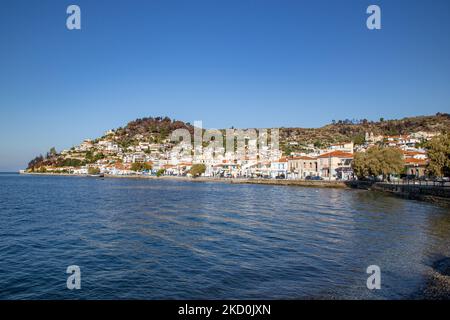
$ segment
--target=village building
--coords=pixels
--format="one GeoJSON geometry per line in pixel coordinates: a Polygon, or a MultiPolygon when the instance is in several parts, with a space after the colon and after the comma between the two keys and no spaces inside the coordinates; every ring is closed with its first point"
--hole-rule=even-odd
{"type": "Polygon", "coordinates": [[[366,132],[365,135],[365,143],[369,145],[372,145],[379,142],[382,142],[384,138],[383,135],[377,135],[375,136],[373,132],[366,132]]]}
{"type": "Polygon", "coordinates": [[[271,162],[270,171],[270,176],[273,178],[287,178],[288,170],[288,162],[287,158],[281,158],[279,159],[271,162]]]}
{"type": "Polygon", "coordinates": [[[331,180],[341,179],[342,180],[347,180],[351,178],[353,174],[352,170],[351,165],[353,158],[353,154],[341,151],[332,151],[318,156],[318,171],[323,178],[327,178],[331,180]]]}
{"type": "Polygon", "coordinates": [[[424,159],[412,158],[408,158],[404,159],[405,162],[406,174],[410,176],[415,176],[417,179],[426,175],[427,171],[428,160],[424,159]]]}
{"type": "Polygon", "coordinates": [[[309,176],[315,176],[319,175],[318,168],[318,162],[317,158],[306,156],[297,156],[295,157],[288,158],[288,166],[289,178],[294,179],[303,179],[309,176]]]}
{"type": "Polygon", "coordinates": [[[332,144],[328,149],[328,150],[333,151],[339,151],[353,154],[354,150],[354,143],[352,142],[343,142],[345,143],[332,144]]]}

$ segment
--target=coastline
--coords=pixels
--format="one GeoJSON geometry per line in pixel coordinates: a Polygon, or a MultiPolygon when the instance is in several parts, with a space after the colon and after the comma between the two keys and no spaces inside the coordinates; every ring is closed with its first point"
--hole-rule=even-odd
{"type": "MultiPolygon", "coordinates": [[[[113,175],[105,174],[101,179],[107,178],[118,179],[142,179],[165,180],[192,182],[242,184],[255,184],[262,185],[283,186],[312,188],[349,189],[356,189],[382,193],[386,195],[412,200],[423,201],[442,206],[450,207],[450,188],[430,187],[423,188],[419,186],[403,186],[372,183],[365,181],[332,181],[322,180],[318,181],[304,180],[268,179],[252,178],[230,178],[208,177],[197,177],[195,178],[183,176],[159,176],[161,177],[146,175],[113,175]],[[443,192],[439,189],[445,189],[443,192]]],[[[27,175],[54,176],[86,177],[93,178],[86,175],[73,174],[63,173],[36,173],[20,172],[20,174],[27,175]]]]}
{"type": "MultiPolygon", "coordinates": [[[[294,180],[260,179],[236,178],[201,177],[194,178],[183,176],[161,176],[159,177],[147,175],[111,175],[105,174],[103,178],[124,179],[143,179],[166,180],[180,181],[197,182],[217,182],[235,184],[255,184],[270,185],[293,186],[320,188],[344,188],[351,189],[345,182],[339,181],[323,181],[294,180]]],[[[60,173],[26,173],[22,172],[19,174],[28,175],[51,176],[62,176],[85,177],[89,176],[83,175],[60,173]]]]}
{"type": "MultiPolygon", "coordinates": [[[[405,199],[423,201],[445,206],[450,206],[450,188],[431,187],[431,186],[424,187],[417,185],[407,185],[403,186],[380,183],[375,183],[364,181],[335,181],[321,180],[317,181],[305,180],[273,179],[249,178],[231,178],[209,177],[195,177],[197,178],[182,176],[162,176],[158,177],[153,175],[115,175],[106,174],[101,178],[124,179],[142,179],[165,180],[192,182],[208,182],[238,184],[253,184],[279,186],[291,186],[311,188],[355,189],[377,192],[392,196],[404,198],[405,199]]],[[[22,175],[59,176],[84,177],[90,177],[87,175],[60,173],[41,173],[19,172],[22,175]]]]}

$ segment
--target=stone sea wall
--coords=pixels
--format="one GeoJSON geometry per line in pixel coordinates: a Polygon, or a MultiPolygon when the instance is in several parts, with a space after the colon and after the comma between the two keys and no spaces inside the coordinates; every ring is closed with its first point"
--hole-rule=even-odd
{"type": "Polygon", "coordinates": [[[349,186],[349,187],[384,192],[410,199],[427,201],[450,205],[450,186],[439,186],[412,184],[393,184],[377,182],[363,181],[353,181],[346,184],[349,186]]]}

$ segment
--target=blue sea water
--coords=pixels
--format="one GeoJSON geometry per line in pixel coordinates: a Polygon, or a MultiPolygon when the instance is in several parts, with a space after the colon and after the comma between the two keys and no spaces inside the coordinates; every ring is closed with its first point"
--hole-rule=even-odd
{"type": "Polygon", "coordinates": [[[450,212],[446,208],[427,203],[401,199],[367,191],[274,186],[136,179],[108,179],[0,174],[0,299],[303,299],[328,298],[351,299],[406,299],[422,286],[432,261],[450,253],[450,212]],[[382,290],[368,290],[366,267],[377,264],[381,270],[382,290]],[[81,270],[81,290],[69,290],[66,286],[68,265],[78,265],[81,270]]]}

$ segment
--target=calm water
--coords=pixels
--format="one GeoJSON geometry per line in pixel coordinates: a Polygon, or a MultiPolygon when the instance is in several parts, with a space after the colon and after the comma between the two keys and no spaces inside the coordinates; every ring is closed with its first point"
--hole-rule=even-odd
{"type": "Polygon", "coordinates": [[[423,285],[424,275],[432,261],[450,252],[450,214],[447,209],[426,203],[404,200],[364,191],[315,189],[291,187],[145,180],[28,176],[0,174],[0,299],[111,299],[241,298],[374,298],[406,298],[423,285]],[[379,265],[382,272],[382,289],[373,293],[366,288],[366,267],[373,264],[379,265]],[[80,265],[82,290],[66,290],[66,268],[70,265],[80,265]]]}

